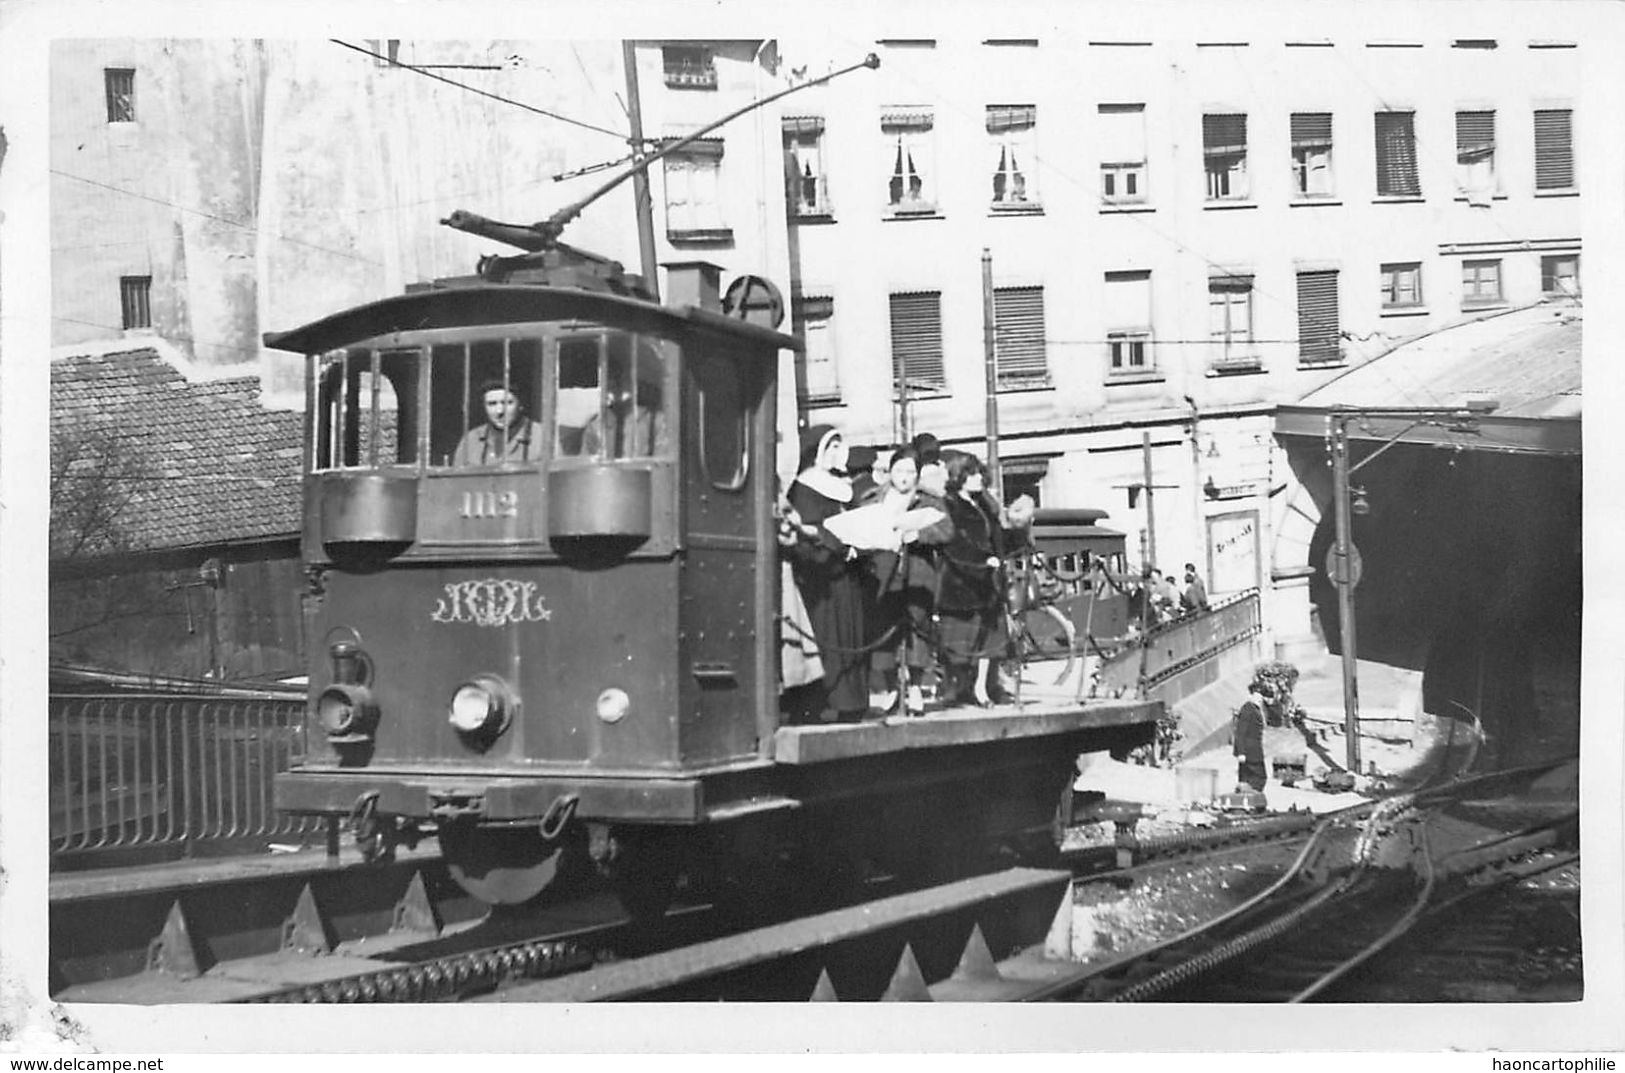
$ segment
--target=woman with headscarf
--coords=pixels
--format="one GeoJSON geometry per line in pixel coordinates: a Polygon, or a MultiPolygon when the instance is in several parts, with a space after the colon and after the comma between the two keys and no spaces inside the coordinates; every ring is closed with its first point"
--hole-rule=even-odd
{"type": "Polygon", "coordinates": [[[828,425],[815,425],[802,433],[801,471],[787,493],[790,507],[813,532],[784,550],[811,622],[823,667],[825,719],[858,723],[869,711],[869,662],[864,611],[866,583],[855,550],[830,533],[824,522],[853,505],[852,486],[844,474],[848,455],[840,433],[828,425]]]}

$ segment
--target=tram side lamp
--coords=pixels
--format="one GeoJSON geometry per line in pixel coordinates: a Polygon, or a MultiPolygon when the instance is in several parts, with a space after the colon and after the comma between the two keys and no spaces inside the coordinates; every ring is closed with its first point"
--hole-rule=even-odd
{"type": "Polygon", "coordinates": [[[329,653],[334,682],[318,695],[315,706],[317,717],[332,744],[339,745],[365,743],[373,740],[379,717],[378,707],[365,680],[370,676],[370,660],[354,641],[342,638],[329,646],[329,653]]]}

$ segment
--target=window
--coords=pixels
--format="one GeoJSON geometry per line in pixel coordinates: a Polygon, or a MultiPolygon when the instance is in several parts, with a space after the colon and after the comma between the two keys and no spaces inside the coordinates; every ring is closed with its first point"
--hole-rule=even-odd
{"type": "Polygon", "coordinates": [[[1381,269],[1382,309],[1420,308],[1424,303],[1421,282],[1421,264],[1417,262],[1382,264],[1381,269]]]}
{"type": "Polygon", "coordinates": [[[824,119],[817,117],[787,117],[782,121],[786,163],[787,203],[793,216],[813,216],[828,215],[830,210],[823,158],[824,119]]]}
{"type": "Polygon", "coordinates": [[[998,387],[1005,388],[1047,384],[1045,338],[1044,291],[1041,286],[995,288],[993,294],[993,310],[995,333],[995,362],[998,387]]]}
{"type": "Polygon", "coordinates": [[[804,361],[807,395],[810,400],[835,400],[840,398],[833,327],[833,298],[817,296],[803,296],[793,301],[793,319],[794,329],[804,341],[804,361]]]}
{"type": "Polygon", "coordinates": [[[751,413],[747,386],[737,361],[700,348],[692,353],[693,377],[698,397],[696,442],[703,476],[715,489],[738,492],[746,486],[749,469],[751,413]]]}
{"type": "Polygon", "coordinates": [[[150,304],[151,276],[140,276],[138,277],[120,277],[120,289],[122,312],[122,328],[127,329],[152,328],[150,304]]]}
{"type": "Polygon", "coordinates": [[[1307,364],[1339,361],[1341,357],[1338,296],[1338,271],[1299,271],[1297,278],[1299,349],[1299,363],[1307,364]]]}
{"type": "Polygon", "coordinates": [[[1246,115],[1242,114],[1203,115],[1203,140],[1208,200],[1230,200],[1245,199],[1248,195],[1246,167],[1247,159],[1246,115]]]}
{"type": "Polygon", "coordinates": [[[1501,286],[1501,260],[1469,260],[1462,263],[1463,308],[1500,304],[1503,300],[1501,286]]]}
{"type": "Polygon", "coordinates": [[[1226,274],[1210,278],[1209,289],[1211,352],[1211,367],[1217,372],[1257,370],[1261,366],[1254,342],[1252,316],[1253,280],[1250,275],[1226,274]]]}
{"type": "Polygon", "coordinates": [[[930,213],[935,212],[935,189],[934,147],[932,136],[934,114],[928,109],[898,109],[884,113],[881,120],[882,132],[888,147],[887,160],[890,165],[887,184],[888,204],[895,214],[930,213]]]}
{"type": "Polygon", "coordinates": [[[1102,200],[1109,204],[1132,204],[1145,202],[1148,196],[1143,104],[1101,104],[1099,108],[1100,127],[1102,200]]]}
{"type": "Polygon", "coordinates": [[[1375,116],[1375,132],[1377,171],[1377,192],[1379,196],[1420,196],[1420,187],[1416,159],[1413,112],[1378,112],[1375,116]]]}
{"type": "Polygon", "coordinates": [[[128,123],[135,122],[134,87],[133,82],[135,73],[133,69],[104,68],[104,77],[107,117],[108,123],[128,123]]]}
{"type": "Polygon", "coordinates": [[[603,461],[670,456],[672,445],[663,401],[671,396],[673,363],[667,359],[673,348],[653,338],[613,329],[574,331],[558,338],[554,452],[557,458],[578,457],[603,461]]]}
{"type": "Polygon", "coordinates": [[[722,139],[698,139],[663,160],[667,217],[666,224],[668,239],[674,241],[726,241],[733,236],[723,214],[723,199],[721,185],[722,139]]]}
{"type": "MultiPolygon", "coordinates": [[[[542,413],[542,343],[538,338],[474,336],[464,332],[453,341],[440,341],[429,347],[429,464],[464,468],[539,461],[547,445],[539,423],[542,413]],[[489,409],[488,404],[513,406],[515,411],[489,409]]],[[[416,404],[417,360],[409,371],[404,368],[394,382],[398,399],[416,404]]],[[[572,451],[578,445],[584,413],[573,429],[572,451]]]]}
{"type": "Polygon", "coordinates": [[[1534,111],[1535,161],[1535,187],[1537,191],[1570,190],[1575,187],[1572,136],[1572,109],[1550,109],[1534,111]]]}
{"type": "Polygon", "coordinates": [[[415,348],[376,350],[356,348],[328,353],[322,360],[319,376],[318,419],[314,466],[319,469],[413,464],[417,456],[419,427],[416,391],[422,368],[422,350],[415,348]]]}
{"type": "Polygon", "coordinates": [[[1473,203],[1488,203],[1495,187],[1495,113],[1491,111],[1457,111],[1456,116],[1457,174],[1457,187],[1473,203]]]}
{"type": "Polygon", "coordinates": [[[894,385],[910,392],[946,390],[943,357],[940,292],[893,293],[890,297],[890,332],[894,385]]]}
{"type": "Polygon", "coordinates": [[[1295,192],[1299,197],[1328,197],[1334,194],[1332,163],[1332,117],[1330,113],[1293,113],[1290,118],[1290,130],[1295,192]]]}
{"type": "Polygon", "coordinates": [[[1576,296],[1580,294],[1580,288],[1578,270],[1579,254],[1544,255],[1541,259],[1542,291],[1545,296],[1576,296]]]}
{"type": "Polygon", "coordinates": [[[664,79],[666,86],[674,88],[715,90],[718,84],[717,74],[712,51],[705,47],[667,46],[662,48],[664,79]]]}
{"type": "Polygon", "coordinates": [[[986,108],[986,128],[989,135],[990,150],[992,202],[995,207],[1015,207],[1035,205],[1039,202],[1034,165],[1036,159],[1035,148],[1036,107],[1031,105],[999,105],[986,108]]]}
{"type": "Polygon", "coordinates": [[[1106,272],[1104,309],[1108,311],[1107,332],[1108,374],[1112,376],[1130,375],[1152,371],[1155,367],[1152,339],[1150,272],[1146,271],[1106,272]]]}

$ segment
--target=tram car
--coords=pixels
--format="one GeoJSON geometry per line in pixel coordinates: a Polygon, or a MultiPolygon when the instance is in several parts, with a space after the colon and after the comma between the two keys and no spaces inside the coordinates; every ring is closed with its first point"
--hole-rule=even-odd
{"type": "Polygon", "coordinates": [[[307,356],[303,546],[311,644],[307,755],[275,782],[278,809],[346,818],[369,855],[432,835],[462,887],[488,904],[524,904],[580,875],[609,882],[633,914],[659,914],[679,879],[711,892],[803,887],[857,877],[953,870],[994,844],[1050,832],[1080,752],[1130,749],[1151,739],[1160,705],[1145,702],[1033,703],[855,725],[788,726],[779,711],[780,575],[775,523],[778,360],[797,339],[722,313],[714,265],[669,265],[666,305],[620,265],[512,226],[458,213],[447,223],[527,252],[482,258],[475,275],[442,279],[266,337],[267,346],[307,356]],[[491,406],[522,412],[497,436],[491,406]]]}

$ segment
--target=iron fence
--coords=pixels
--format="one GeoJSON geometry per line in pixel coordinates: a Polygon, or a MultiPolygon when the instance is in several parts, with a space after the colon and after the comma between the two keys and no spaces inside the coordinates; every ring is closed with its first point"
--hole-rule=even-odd
{"type": "Polygon", "coordinates": [[[272,778],[304,753],[304,701],[280,696],[230,698],[172,694],[69,694],[50,698],[48,790],[52,857],[83,851],[149,846],[180,846],[185,854],[204,844],[279,837],[300,839],[323,829],[319,818],[279,815],[273,807],[272,778]]]}

